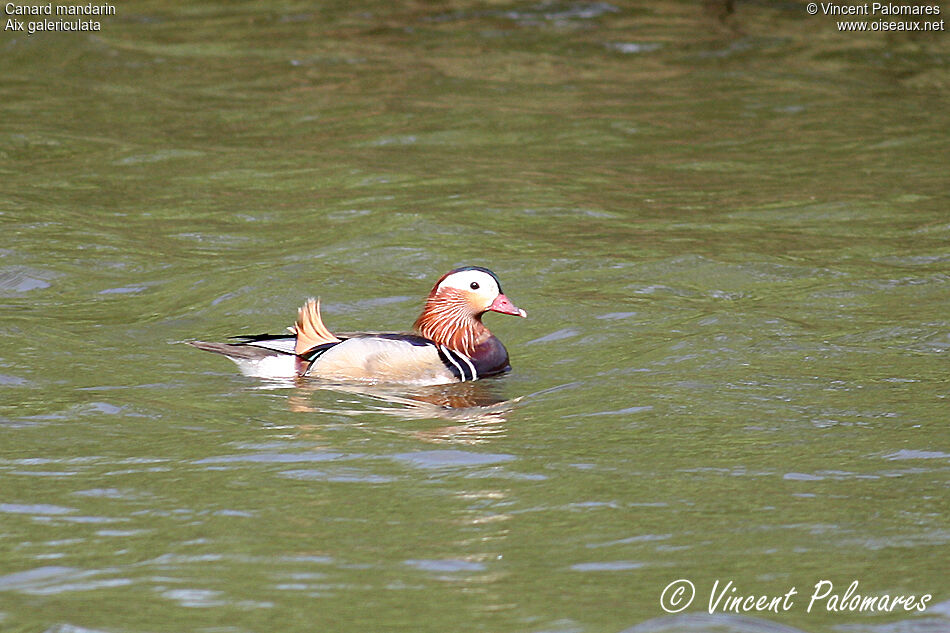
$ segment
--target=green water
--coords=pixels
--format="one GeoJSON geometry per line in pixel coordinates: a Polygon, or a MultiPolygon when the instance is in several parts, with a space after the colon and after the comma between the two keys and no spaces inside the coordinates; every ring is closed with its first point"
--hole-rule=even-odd
{"type": "Polygon", "coordinates": [[[350,631],[597,633],[689,631],[847,633],[933,633],[950,630],[948,380],[950,260],[950,34],[913,37],[839,34],[831,18],[806,16],[803,4],[741,3],[723,24],[694,3],[454,2],[430,3],[121,3],[96,34],[0,35],[0,631],[56,633],[350,631]],[[410,326],[435,278],[465,263],[493,268],[527,320],[491,315],[485,320],[508,347],[514,371],[498,379],[443,389],[370,392],[269,384],[241,376],[230,362],[180,343],[283,329],[306,297],[320,294],[331,330],[401,330],[410,326]],[[806,612],[808,596],[823,578],[840,594],[856,579],[862,596],[932,594],[924,612],[806,612]],[[799,594],[788,612],[703,615],[715,580],[747,595],[799,594]],[[696,584],[696,601],[677,617],[660,609],[663,587],[682,577],[696,584]]]}

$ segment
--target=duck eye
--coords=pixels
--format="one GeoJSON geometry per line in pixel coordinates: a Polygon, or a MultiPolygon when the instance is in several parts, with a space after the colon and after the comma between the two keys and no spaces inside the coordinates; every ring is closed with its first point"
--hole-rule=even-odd
{"type": "Polygon", "coordinates": [[[472,290],[476,290],[480,287],[478,283],[477,282],[473,282],[469,285],[472,290]]]}

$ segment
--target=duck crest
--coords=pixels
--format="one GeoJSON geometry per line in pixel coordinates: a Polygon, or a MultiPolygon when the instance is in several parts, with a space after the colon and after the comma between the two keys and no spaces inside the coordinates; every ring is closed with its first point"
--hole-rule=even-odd
{"type": "Polygon", "coordinates": [[[477,346],[492,336],[487,327],[481,322],[480,315],[473,314],[472,307],[462,293],[454,289],[445,289],[437,293],[435,288],[427,299],[421,315],[414,324],[415,331],[439,345],[443,345],[470,358],[474,356],[477,346]]]}

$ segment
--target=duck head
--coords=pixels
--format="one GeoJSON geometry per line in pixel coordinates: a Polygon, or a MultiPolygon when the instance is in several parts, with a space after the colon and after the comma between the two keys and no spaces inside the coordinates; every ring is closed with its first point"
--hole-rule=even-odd
{"type": "Polygon", "coordinates": [[[421,335],[449,348],[471,356],[476,346],[492,335],[481,321],[482,315],[490,311],[523,317],[527,317],[525,311],[515,306],[502,291],[498,277],[491,271],[481,267],[470,266],[456,269],[451,271],[438,280],[429,295],[422,312],[414,326],[421,335]]]}

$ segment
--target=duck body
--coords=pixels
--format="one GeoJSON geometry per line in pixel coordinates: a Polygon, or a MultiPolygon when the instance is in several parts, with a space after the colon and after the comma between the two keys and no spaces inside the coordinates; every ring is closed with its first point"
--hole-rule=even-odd
{"type": "Polygon", "coordinates": [[[265,378],[313,377],[330,381],[435,384],[470,381],[510,371],[507,349],[481,322],[481,316],[488,310],[525,317],[524,311],[514,306],[501,291],[497,278],[491,271],[477,267],[467,267],[448,272],[436,283],[415,326],[416,333],[362,333],[331,334],[322,323],[318,301],[310,300],[299,310],[297,322],[291,329],[292,335],[263,335],[239,337],[232,343],[190,342],[200,349],[224,354],[237,363],[241,371],[247,375],[265,378]]]}

